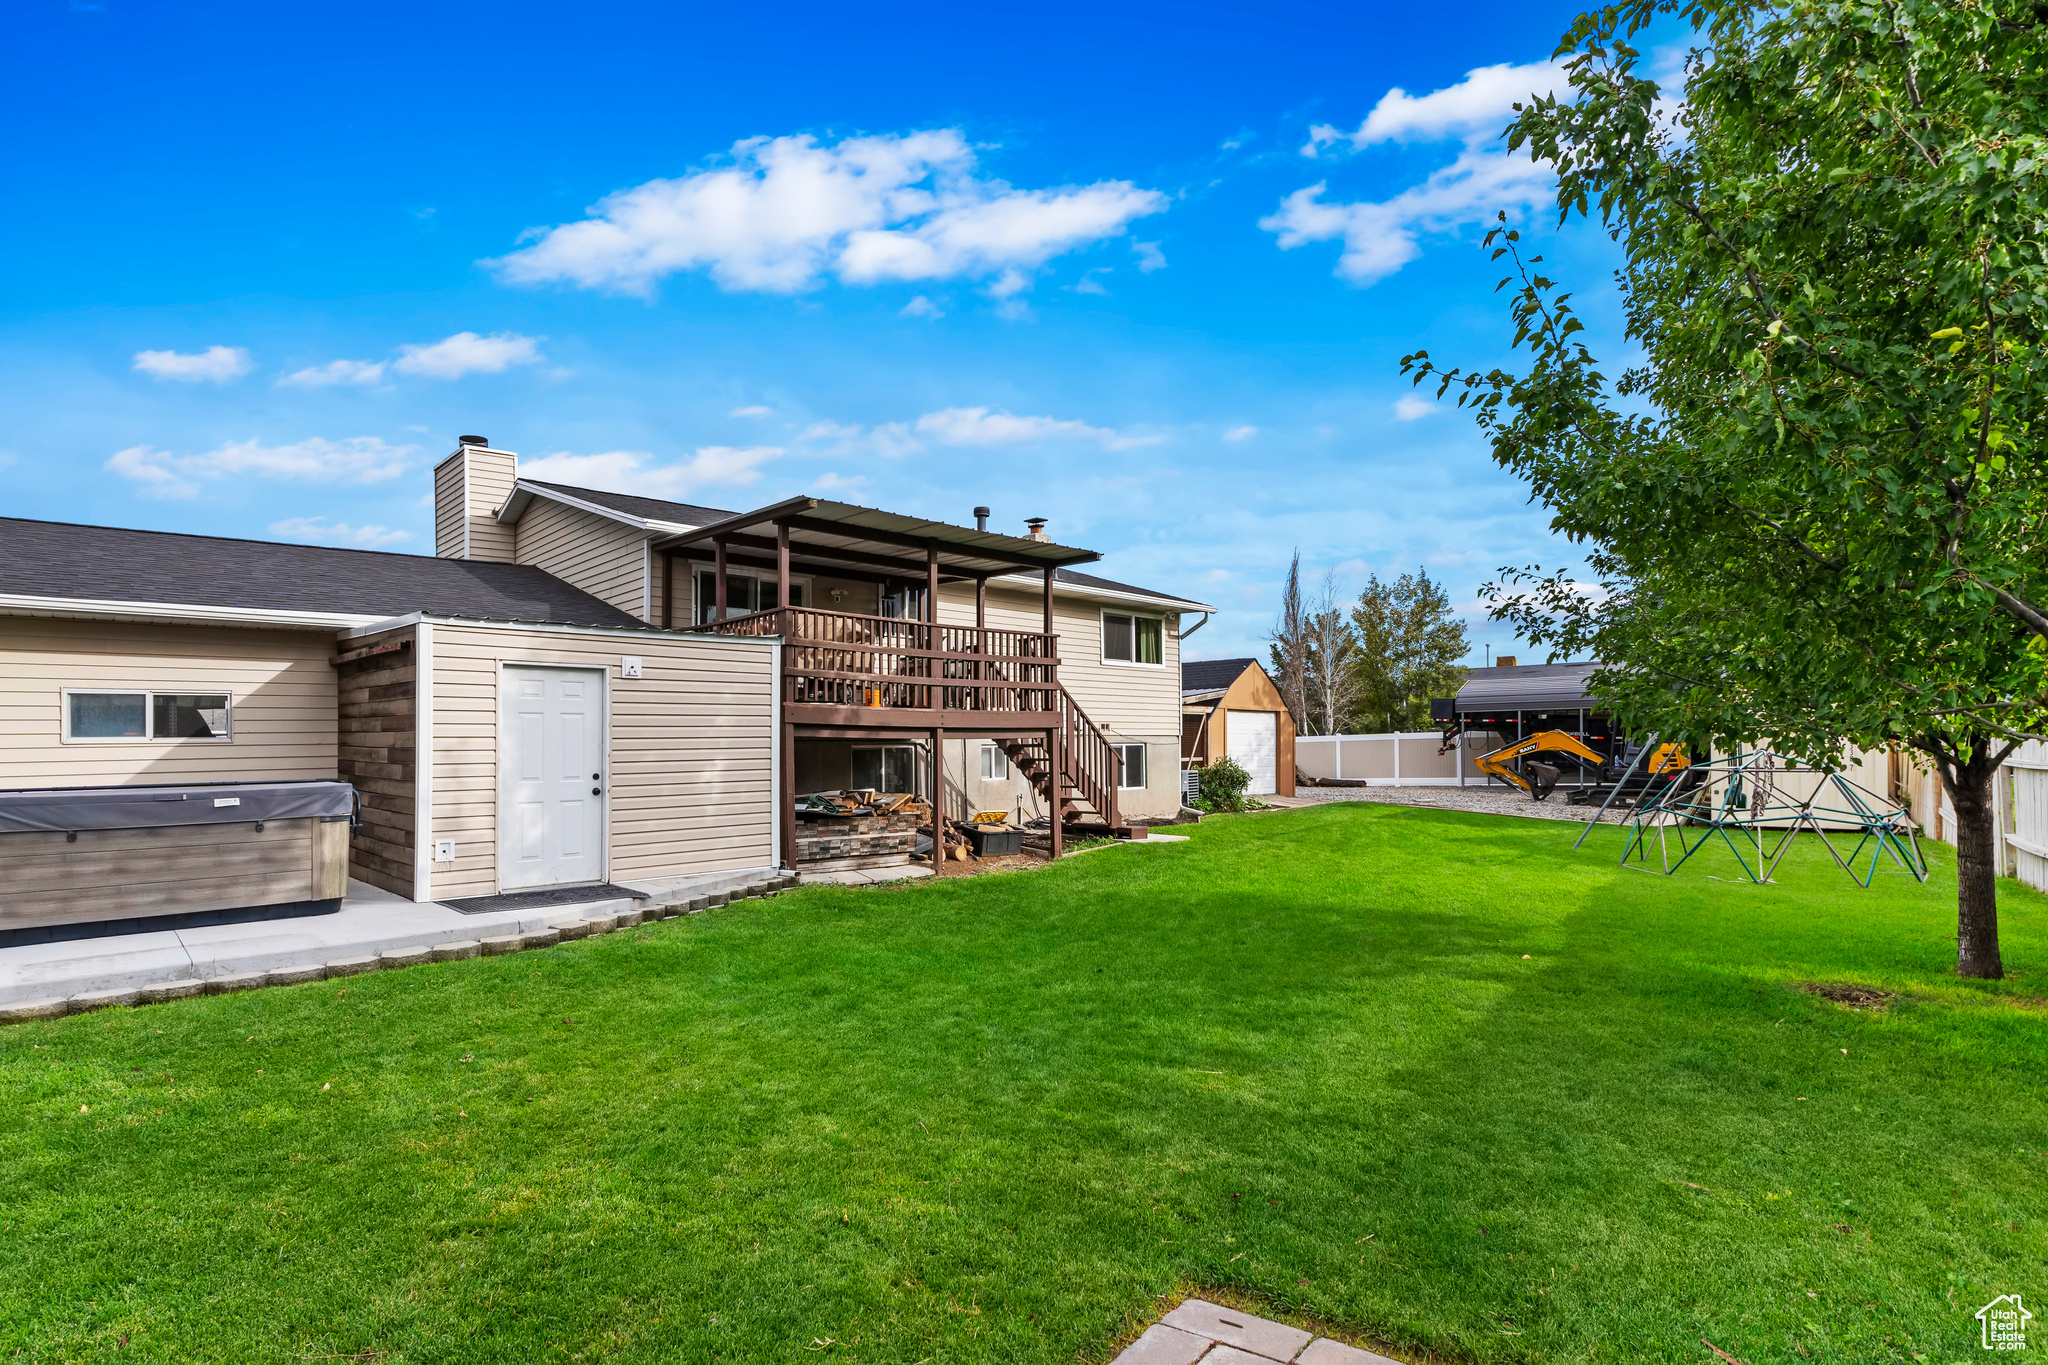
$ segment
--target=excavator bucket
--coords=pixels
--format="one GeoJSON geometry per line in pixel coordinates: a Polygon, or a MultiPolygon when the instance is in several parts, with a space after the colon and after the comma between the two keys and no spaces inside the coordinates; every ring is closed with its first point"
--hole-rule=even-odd
{"type": "Polygon", "coordinates": [[[1524,761],[1539,753],[1556,753],[1570,756],[1583,766],[1598,769],[1606,763],[1606,758],[1566,731],[1548,730],[1529,736],[1479,757],[1475,765],[1482,771],[1529,792],[1533,800],[1543,800],[1554,790],[1561,770],[1552,764],[1524,761]],[[1528,769],[1527,775],[1519,769],[1518,764],[1528,769]]]}

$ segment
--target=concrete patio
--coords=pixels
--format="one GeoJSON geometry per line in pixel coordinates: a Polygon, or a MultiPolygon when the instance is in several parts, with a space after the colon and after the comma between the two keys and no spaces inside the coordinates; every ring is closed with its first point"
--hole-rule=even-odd
{"type": "Polygon", "coordinates": [[[349,974],[419,961],[530,947],[657,917],[688,913],[793,886],[796,880],[773,868],[756,868],[691,877],[617,883],[640,895],[518,911],[463,914],[437,903],[419,904],[354,880],[340,910],[333,914],[121,935],[0,948],[0,1020],[58,1015],[98,1007],[349,974]]]}

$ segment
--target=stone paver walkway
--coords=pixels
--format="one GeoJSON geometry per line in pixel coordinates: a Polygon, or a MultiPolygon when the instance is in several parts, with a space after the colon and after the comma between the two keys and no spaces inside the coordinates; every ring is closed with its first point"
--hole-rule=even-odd
{"type": "Polygon", "coordinates": [[[1185,1300],[1116,1358],[1115,1365],[1249,1365],[1399,1365],[1389,1358],[1291,1326],[1197,1299],[1185,1300]]]}

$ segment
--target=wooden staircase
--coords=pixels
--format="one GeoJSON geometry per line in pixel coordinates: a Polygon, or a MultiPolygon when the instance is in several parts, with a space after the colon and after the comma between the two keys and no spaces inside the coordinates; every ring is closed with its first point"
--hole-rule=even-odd
{"type": "Polygon", "coordinates": [[[1055,776],[1045,737],[1036,735],[998,740],[1002,751],[1057,813],[1062,829],[1075,833],[1128,837],[1131,829],[1121,822],[1116,803],[1123,756],[1062,686],[1056,695],[1060,762],[1055,776]]]}

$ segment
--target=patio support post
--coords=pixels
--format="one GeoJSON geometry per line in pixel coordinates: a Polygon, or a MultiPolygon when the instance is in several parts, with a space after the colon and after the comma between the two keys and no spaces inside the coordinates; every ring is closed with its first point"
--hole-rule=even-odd
{"type": "MultiPolygon", "coordinates": [[[[987,575],[976,575],[976,628],[975,651],[977,655],[987,654],[986,625],[987,587],[987,575]]],[[[985,689],[987,677],[987,671],[981,659],[977,658],[973,666],[973,674],[976,686],[971,695],[970,706],[975,709],[989,709],[989,700],[985,689]]]]}
{"type": "Polygon", "coordinates": [[[790,532],[787,522],[777,522],[777,533],[778,608],[786,610],[790,605],[790,532]]]}
{"type": "Polygon", "coordinates": [[[726,541],[723,537],[714,538],[714,575],[715,579],[713,620],[719,622],[726,621],[728,612],[728,585],[726,541]]]}
{"type": "MultiPolygon", "coordinates": [[[[928,627],[925,648],[936,652],[941,649],[937,615],[939,575],[938,551],[936,541],[926,541],[926,588],[924,620],[928,627]]],[[[934,710],[944,709],[945,701],[940,681],[943,670],[941,661],[935,657],[928,657],[925,664],[931,679],[931,688],[927,704],[934,710]]]]}
{"type": "Polygon", "coordinates": [[[1054,633],[1054,598],[1055,568],[1048,565],[1043,572],[1044,587],[1043,592],[1043,633],[1049,637],[1054,633]]]}

